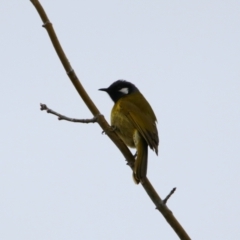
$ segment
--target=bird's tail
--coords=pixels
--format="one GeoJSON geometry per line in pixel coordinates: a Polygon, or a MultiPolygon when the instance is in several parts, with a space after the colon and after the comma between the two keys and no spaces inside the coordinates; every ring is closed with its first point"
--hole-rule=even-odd
{"type": "Polygon", "coordinates": [[[142,181],[146,178],[147,172],[148,154],[148,147],[147,143],[143,137],[139,136],[138,139],[138,141],[136,141],[137,155],[134,166],[133,173],[133,178],[135,183],[137,184],[141,181],[142,181]]]}

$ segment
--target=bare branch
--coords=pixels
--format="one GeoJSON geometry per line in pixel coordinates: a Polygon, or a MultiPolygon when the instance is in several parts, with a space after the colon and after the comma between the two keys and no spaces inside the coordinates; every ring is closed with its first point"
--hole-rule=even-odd
{"type": "Polygon", "coordinates": [[[90,119],[82,119],[70,118],[61,114],[58,113],[49,108],[48,108],[46,104],[40,104],[40,110],[44,111],[44,110],[48,113],[52,114],[56,116],[58,116],[58,120],[64,120],[72,122],[85,123],[96,123],[100,114],[99,114],[96,116],[90,119]]]}
{"type": "MultiPolygon", "coordinates": [[[[128,165],[132,168],[134,162],[134,158],[130,151],[117,135],[115,131],[111,131],[111,128],[105,119],[103,115],[101,115],[99,111],[83,87],[74,71],[67,58],[61,46],[53,27],[44,10],[38,0],[30,0],[36,9],[40,16],[43,22],[43,26],[46,30],[52,42],[54,48],[67,74],[75,88],[87,106],[94,116],[98,116],[96,120],[108,137],[112,140],[122,153],[127,161],[131,164],[128,165]]],[[[179,237],[180,239],[185,240],[190,240],[190,238],[186,232],[174,216],[172,212],[168,208],[161,199],[151,184],[147,177],[141,184],[155,205],[157,209],[161,212],[164,217],[179,237]]]]}

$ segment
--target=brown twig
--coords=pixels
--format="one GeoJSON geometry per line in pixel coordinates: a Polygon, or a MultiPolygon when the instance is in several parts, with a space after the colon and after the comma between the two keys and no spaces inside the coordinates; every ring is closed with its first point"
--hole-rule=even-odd
{"type": "Polygon", "coordinates": [[[174,188],[170,191],[170,192],[165,198],[163,201],[164,204],[166,204],[169,199],[174,193],[176,191],[176,187],[174,188]]]}
{"type": "MultiPolygon", "coordinates": [[[[116,131],[111,131],[111,128],[105,119],[103,115],[101,115],[99,111],[93,102],[90,98],[80,82],[69,62],[60,44],[52,25],[45,12],[38,0],[30,0],[36,9],[40,16],[43,22],[43,27],[46,29],[58,56],[70,79],[80,96],[94,116],[99,115],[97,119],[98,123],[106,134],[112,140],[122,153],[127,161],[131,164],[128,165],[131,166],[134,162],[134,158],[130,151],[126,146],[119,138],[115,132],[116,131]]],[[[147,177],[141,184],[155,205],[158,210],[159,210],[176,233],[180,239],[185,240],[190,240],[190,238],[186,232],[168,208],[163,202],[151,184],[147,177]]]]}
{"type": "Polygon", "coordinates": [[[90,119],[82,119],[70,118],[61,114],[58,113],[49,108],[48,108],[46,104],[40,104],[40,110],[44,111],[44,110],[48,113],[52,114],[58,117],[58,120],[64,120],[72,122],[85,123],[96,123],[100,114],[90,119]]]}

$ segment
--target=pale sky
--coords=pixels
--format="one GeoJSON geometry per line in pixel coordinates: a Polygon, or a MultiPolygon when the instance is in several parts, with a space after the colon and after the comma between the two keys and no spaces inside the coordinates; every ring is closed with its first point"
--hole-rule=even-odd
{"type": "MultiPolygon", "coordinates": [[[[160,140],[159,157],[149,150],[148,177],[161,197],[165,197],[174,186],[178,189],[168,202],[168,206],[193,240],[240,240],[239,220],[240,214],[240,32],[240,1],[157,1],[127,0],[117,1],[41,1],[51,21],[68,58],[86,90],[108,121],[113,103],[106,93],[98,92],[99,88],[107,87],[116,79],[125,79],[135,84],[149,101],[157,116],[160,140]]],[[[39,110],[39,104],[44,103],[54,110],[71,117],[82,118],[92,118],[91,114],[78,95],[67,76],[54,50],[38,14],[30,1],[0,1],[0,19],[1,27],[0,42],[1,88],[0,101],[1,116],[0,133],[0,240],[83,240],[102,239],[106,240],[159,239],[174,240],[178,237],[152,203],[141,186],[133,183],[131,169],[125,165],[125,159],[97,124],[81,124],[59,121],[53,116],[39,110]]]]}

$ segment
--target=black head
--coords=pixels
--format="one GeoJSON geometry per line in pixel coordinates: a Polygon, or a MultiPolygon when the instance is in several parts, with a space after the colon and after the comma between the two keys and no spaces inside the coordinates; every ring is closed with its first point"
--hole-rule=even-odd
{"type": "Polygon", "coordinates": [[[139,91],[137,87],[133,84],[124,80],[118,80],[113,83],[107,88],[103,88],[99,89],[99,90],[107,92],[113,101],[116,102],[122,97],[128,95],[137,91],[139,91]]]}

